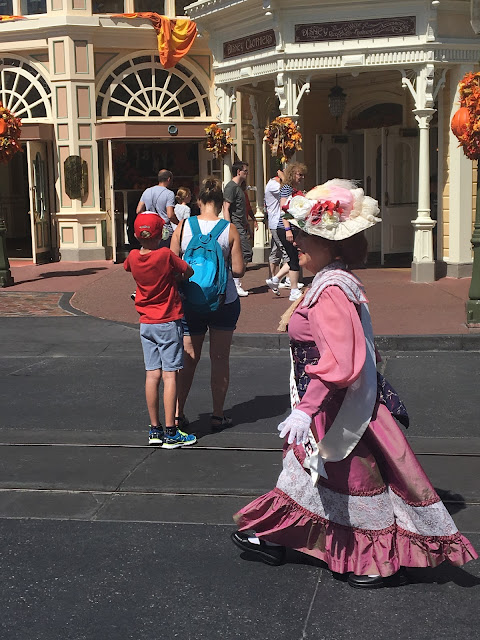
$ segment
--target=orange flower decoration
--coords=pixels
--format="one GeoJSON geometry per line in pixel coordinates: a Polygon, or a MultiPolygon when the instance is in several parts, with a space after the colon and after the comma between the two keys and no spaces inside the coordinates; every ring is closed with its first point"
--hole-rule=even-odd
{"type": "Polygon", "coordinates": [[[20,137],[21,129],[21,120],[13,115],[10,110],[4,107],[0,101],[0,163],[8,163],[14,154],[21,150],[21,147],[18,141],[20,137]]]}
{"type": "Polygon", "coordinates": [[[272,156],[278,157],[283,164],[288,161],[294,154],[297,150],[301,150],[302,136],[297,126],[290,117],[276,117],[265,130],[265,135],[264,140],[267,141],[270,147],[272,156]]]}
{"type": "Polygon", "coordinates": [[[205,128],[205,131],[207,135],[206,146],[207,151],[213,153],[216,158],[225,156],[230,150],[233,143],[233,139],[230,135],[230,129],[225,130],[214,123],[205,128]]]}
{"type": "Polygon", "coordinates": [[[466,156],[471,159],[476,159],[480,158],[480,72],[473,73],[471,72],[466,74],[459,84],[460,108],[452,119],[452,130],[458,139],[463,149],[466,156]]]}

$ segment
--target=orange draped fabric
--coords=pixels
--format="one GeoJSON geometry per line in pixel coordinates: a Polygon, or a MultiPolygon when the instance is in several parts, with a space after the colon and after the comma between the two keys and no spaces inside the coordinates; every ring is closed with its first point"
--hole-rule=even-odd
{"type": "Polygon", "coordinates": [[[143,18],[150,20],[157,34],[158,49],[160,56],[160,61],[164,68],[171,68],[185,56],[193,45],[197,31],[195,22],[187,18],[181,18],[171,19],[152,12],[143,12],[139,13],[134,13],[116,14],[111,17],[143,18]]]}

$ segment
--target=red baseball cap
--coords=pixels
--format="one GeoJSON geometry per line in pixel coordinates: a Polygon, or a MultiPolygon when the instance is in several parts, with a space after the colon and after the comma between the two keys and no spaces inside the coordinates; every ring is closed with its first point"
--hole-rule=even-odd
{"type": "Polygon", "coordinates": [[[145,212],[137,215],[134,224],[134,229],[135,235],[139,240],[141,237],[141,233],[145,231],[150,233],[149,238],[157,238],[161,236],[164,224],[163,220],[157,213],[145,212]]]}

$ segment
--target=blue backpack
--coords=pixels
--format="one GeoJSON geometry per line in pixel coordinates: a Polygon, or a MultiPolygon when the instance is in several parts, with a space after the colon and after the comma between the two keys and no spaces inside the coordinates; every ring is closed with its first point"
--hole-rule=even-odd
{"type": "Polygon", "coordinates": [[[183,260],[194,270],[194,274],[182,287],[185,297],[184,304],[191,311],[204,314],[217,310],[224,303],[228,276],[228,272],[221,246],[217,241],[220,235],[229,224],[226,220],[220,219],[210,233],[203,235],[196,217],[189,217],[184,223],[189,222],[192,233],[192,237],[183,256],[183,260]]]}

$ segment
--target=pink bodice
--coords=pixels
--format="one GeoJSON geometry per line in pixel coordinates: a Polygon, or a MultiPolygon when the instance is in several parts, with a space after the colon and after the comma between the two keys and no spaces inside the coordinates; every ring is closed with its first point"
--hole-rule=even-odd
{"type": "Polygon", "coordinates": [[[306,372],[310,378],[310,382],[304,395],[297,408],[312,416],[316,415],[329,390],[335,388],[346,388],[355,382],[360,374],[366,358],[365,336],[355,303],[350,302],[339,286],[330,286],[321,293],[317,303],[310,308],[299,306],[291,317],[289,325],[289,336],[295,341],[314,341],[321,356],[317,365],[307,365],[306,372]]]}

